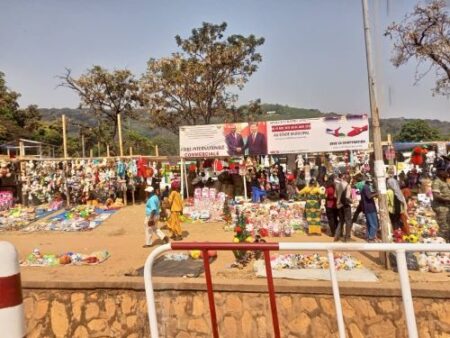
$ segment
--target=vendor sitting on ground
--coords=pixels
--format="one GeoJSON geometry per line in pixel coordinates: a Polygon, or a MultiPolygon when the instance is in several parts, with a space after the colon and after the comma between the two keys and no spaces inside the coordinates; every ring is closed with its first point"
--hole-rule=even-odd
{"type": "Polygon", "coordinates": [[[264,177],[263,174],[259,173],[253,178],[252,183],[252,202],[254,203],[258,203],[263,201],[267,194],[264,177]]]}

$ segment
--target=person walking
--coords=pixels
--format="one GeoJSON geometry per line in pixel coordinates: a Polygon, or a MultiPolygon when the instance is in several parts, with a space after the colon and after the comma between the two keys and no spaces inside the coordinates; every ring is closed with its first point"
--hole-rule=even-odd
{"type": "Polygon", "coordinates": [[[445,242],[450,242],[450,185],[448,182],[449,173],[443,165],[437,168],[436,178],[433,182],[432,185],[433,201],[432,206],[433,210],[436,214],[436,220],[439,226],[439,230],[438,235],[444,238],[445,242]]]}
{"type": "Polygon", "coordinates": [[[376,242],[377,238],[378,224],[377,211],[374,198],[377,196],[377,192],[374,191],[372,184],[372,180],[370,177],[365,180],[365,184],[362,190],[361,195],[362,201],[363,211],[366,217],[367,231],[367,241],[370,243],[376,242]]]}
{"type": "Polygon", "coordinates": [[[171,187],[171,191],[168,200],[170,207],[170,215],[168,220],[167,225],[172,234],[170,238],[174,240],[178,241],[183,239],[182,234],[180,216],[183,210],[183,203],[181,198],[180,189],[180,185],[178,181],[172,183],[171,187]]]}
{"type": "Polygon", "coordinates": [[[351,206],[352,202],[351,195],[351,188],[349,182],[349,176],[346,174],[340,174],[336,184],[336,204],[338,212],[339,220],[339,224],[336,230],[335,234],[334,241],[338,241],[342,236],[344,241],[345,242],[351,239],[352,219],[351,206]],[[344,223],[345,225],[345,235],[344,232],[344,223]]]}
{"type": "Polygon", "coordinates": [[[326,203],[325,201],[326,213],[327,217],[331,235],[331,237],[334,237],[336,232],[336,228],[338,225],[338,213],[336,201],[336,192],[334,178],[332,174],[328,179],[325,185],[326,190],[325,191],[326,203]]]}
{"type": "Polygon", "coordinates": [[[158,228],[158,224],[160,212],[160,203],[159,198],[153,187],[149,186],[145,190],[149,195],[146,204],[146,214],[144,223],[145,237],[145,245],[142,247],[149,247],[153,246],[152,239],[154,233],[159,239],[165,243],[169,243],[169,238],[158,228]]]}

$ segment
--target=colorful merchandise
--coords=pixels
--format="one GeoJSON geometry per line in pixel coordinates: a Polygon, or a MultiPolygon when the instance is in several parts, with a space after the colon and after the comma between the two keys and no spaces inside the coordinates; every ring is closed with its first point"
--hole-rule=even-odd
{"type": "Polygon", "coordinates": [[[72,252],[68,252],[61,254],[57,255],[49,253],[45,254],[42,254],[39,249],[34,249],[26,258],[20,261],[20,265],[23,266],[47,267],[49,266],[72,265],[96,265],[101,263],[108,259],[112,255],[106,250],[96,251],[88,255],[80,253],[72,252]]]}

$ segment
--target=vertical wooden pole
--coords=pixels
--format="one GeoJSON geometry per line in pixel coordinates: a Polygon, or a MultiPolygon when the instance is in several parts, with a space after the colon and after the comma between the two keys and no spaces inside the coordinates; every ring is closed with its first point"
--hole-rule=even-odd
{"type": "Polygon", "coordinates": [[[158,145],[155,145],[155,156],[159,157],[157,156],[159,156],[159,152],[158,145]]]}
{"type": "Polygon", "coordinates": [[[93,149],[90,149],[90,158],[93,158],[93,149]]]}
{"type": "Polygon", "coordinates": [[[184,169],[183,171],[184,165],[184,160],[185,159],[181,158],[181,178],[180,176],[181,181],[180,184],[181,182],[180,188],[181,198],[184,199],[184,169]]]}
{"type": "Polygon", "coordinates": [[[131,147],[129,147],[129,155],[132,156],[133,156],[133,148],[131,147]]]}
{"type": "Polygon", "coordinates": [[[66,121],[65,114],[63,114],[62,117],[62,121],[63,139],[63,152],[64,158],[66,158],[68,157],[67,152],[67,143],[66,126],[66,121]]]}
{"type": "Polygon", "coordinates": [[[102,156],[101,155],[100,144],[100,142],[98,142],[97,147],[98,153],[98,157],[102,156]]]}
{"type": "Polygon", "coordinates": [[[119,146],[120,156],[122,157],[124,156],[123,151],[122,131],[121,115],[119,112],[117,115],[118,130],[119,142],[119,146]]]}
{"type": "Polygon", "coordinates": [[[25,155],[25,148],[24,143],[25,142],[21,141],[19,143],[19,155],[20,157],[24,157],[25,155]]]}
{"type": "Polygon", "coordinates": [[[11,148],[7,147],[7,154],[9,158],[10,156],[10,149],[11,148]]]}
{"type": "Polygon", "coordinates": [[[110,153],[109,144],[107,144],[106,147],[107,157],[109,158],[110,157],[110,153]]]}
{"type": "Polygon", "coordinates": [[[82,157],[84,158],[86,157],[85,150],[85,138],[84,133],[81,134],[82,150],[82,157]]]}
{"type": "MultiPolygon", "coordinates": [[[[392,230],[387,205],[387,191],[385,177],[385,172],[382,149],[380,122],[380,116],[377,101],[374,63],[372,57],[372,52],[370,28],[368,2],[368,0],[362,0],[363,18],[365,40],[369,96],[372,121],[373,142],[375,159],[374,166],[375,177],[377,184],[379,207],[380,226],[381,228],[382,240],[384,243],[388,243],[392,241],[392,230]]],[[[385,259],[386,268],[390,269],[390,264],[387,254],[380,252],[380,256],[385,259]]]]}

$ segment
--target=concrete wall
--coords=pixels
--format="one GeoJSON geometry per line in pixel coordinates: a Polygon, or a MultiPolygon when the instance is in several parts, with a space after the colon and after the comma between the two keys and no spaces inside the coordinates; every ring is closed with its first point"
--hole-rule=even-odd
{"type": "MultiPolygon", "coordinates": [[[[40,289],[26,288],[24,292],[24,304],[26,313],[28,338],[47,337],[123,337],[134,338],[149,336],[145,294],[143,290],[123,289],[40,289]]],[[[377,338],[407,337],[401,298],[394,296],[361,296],[343,295],[342,302],[348,337],[360,338],[367,337],[377,338]]],[[[286,292],[277,295],[277,301],[282,337],[338,337],[332,296],[327,294],[293,293],[286,292]]],[[[270,309],[267,293],[217,291],[215,295],[220,337],[240,338],[273,337],[270,309]]],[[[209,310],[206,292],[195,290],[156,290],[158,316],[160,327],[160,337],[211,337],[209,310]]],[[[414,301],[420,337],[425,338],[450,337],[450,307],[448,298],[431,298],[415,297],[414,301]]]]}

